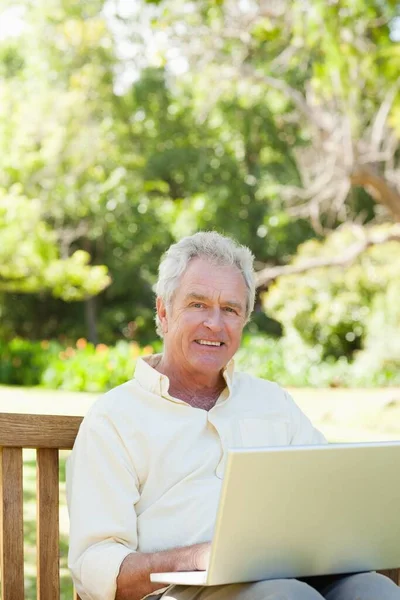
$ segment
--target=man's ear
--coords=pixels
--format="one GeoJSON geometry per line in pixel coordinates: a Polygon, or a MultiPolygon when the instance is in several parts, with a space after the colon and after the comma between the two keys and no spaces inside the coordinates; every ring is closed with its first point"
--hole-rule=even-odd
{"type": "Polygon", "coordinates": [[[167,333],[168,329],[168,320],[166,307],[164,302],[161,297],[157,297],[156,301],[156,305],[157,313],[161,326],[161,328],[164,334],[167,333]]]}

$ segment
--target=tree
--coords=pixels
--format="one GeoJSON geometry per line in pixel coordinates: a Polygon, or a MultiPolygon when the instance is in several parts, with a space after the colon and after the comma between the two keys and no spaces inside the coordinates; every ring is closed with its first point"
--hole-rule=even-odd
{"type": "Polygon", "coordinates": [[[274,113],[276,122],[290,126],[297,125],[297,136],[287,134],[286,141],[294,156],[300,184],[281,180],[281,193],[288,202],[292,214],[311,217],[315,229],[320,232],[355,216],[359,203],[356,188],[362,187],[380,206],[374,210],[380,220],[387,218],[400,220],[400,181],[398,161],[400,101],[398,82],[400,59],[399,44],[394,41],[392,31],[397,13],[397,1],[335,0],[329,3],[324,0],[283,0],[279,2],[256,2],[242,5],[232,0],[221,2],[198,1],[189,12],[182,1],[161,3],[160,22],[169,35],[169,44],[175,46],[189,61],[191,78],[193,72],[198,73],[197,79],[209,90],[207,101],[209,109],[234,89],[240,92],[245,86],[247,95],[263,97],[274,113]]]}
{"type": "Polygon", "coordinates": [[[19,195],[15,185],[10,194],[0,193],[0,292],[38,293],[47,290],[55,296],[67,301],[76,301],[96,295],[111,283],[105,266],[89,266],[90,255],[80,249],[67,258],[60,258],[56,235],[41,216],[40,202],[19,195]]]}
{"type": "MultiPolygon", "coordinates": [[[[397,46],[390,38],[393,2],[299,2],[233,2],[170,0],[151,6],[139,2],[131,16],[117,11],[123,4],[96,0],[80,3],[18,0],[28,26],[19,40],[8,39],[0,45],[0,186],[8,197],[18,185],[18,195],[35,205],[47,232],[51,232],[57,258],[68,259],[80,250],[91,256],[91,265],[106,265],[113,282],[100,295],[85,301],[85,312],[81,303],[67,305],[47,294],[2,297],[3,315],[11,315],[18,303],[26,312],[24,335],[54,335],[59,332],[82,335],[84,313],[92,340],[112,341],[121,335],[147,341],[153,334],[153,286],[161,253],[173,240],[199,229],[215,229],[230,234],[251,247],[258,261],[260,290],[271,280],[271,271],[262,267],[274,265],[273,280],[291,259],[300,243],[312,237],[323,238],[328,230],[348,220],[366,224],[391,218],[380,203],[356,183],[354,166],[369,158],[366,141],[383,135],[378,157],[371,167],[396,193],[398,109],[395,65],[397,46]],[[393,163],[382,161],[389,143],[393,163]],[[350,164],[344,149],[352,148],[354,163],[350,164]],[[37,313],[44,315],[39,329],[34,328],[37,313]],[[365,87],[353,86],[356,75],[365,87]],[[175,62],[188,65],[178,73],[175,62]]],[[[376,237],[367,230],[358,247],[370,245],[376,237]]]]}
{"type": "MultiPolygon", "coordinates": [[[[31,203],[47,233],[53,232],[52,242],[62,260],[71,258],[69,264],[90,255],[94,265],[107,265],[114,283],[100,298],[86,298],[84,311],[89,338],[96,342],[98,337],[96,311],[103,303],[119,301],[123,295],[124,310],[114,310],[104,318],[109,320],[109,329],[121,328],[132,320],[132,295],[135,299],[139,317],[142,306],[146,308],[147,322],[152,309],[148,306],[152,299],[151,274],[155,271],[154,260],[148,258],[153,246],[164,248],[162,217],[148,203],[141,173],[143,159],[137,151],[139,146],[131,126],[131,103],[127,102],[127,110],[121,110],[125,102],[114,91],[114,70],[118,67],[113,42],[103,11],[103,2],[95,0],[79,5],[58,1],[32,3],[22,0],[18,4],[23,10],[25,23],[30,23],[23,34],[23,44],[10,39],[4,42],[0,59],[0,71],[2,79],[0,110],[0,143],[1,157],[0,184],[8,193],[15,185],[19,186],[27,204],[31,203]]],[[[35,303],[45,303],[60,314],[54,325],[54,319],[47,319],[42,331],[52,322],[51,334],[58,329],[59,319],[71,315],[68,323],[75,334],[82,328],[82,318],[74,307],[67,308],[42,293],[40,297],[32,297],[32,307],[28,312],[35,313],[35,303]]],[[[14,295],[13,304],[27,301],[14,295]]],[[[6,287],[8,291],[21,289],[14,285],[6,287]]]]}
{"type": "Polygon", "coordinates": [[[372,227],[369,233],[371,243],[363,239],[364,229],[346,224],[336,230],[323,241],[311,240],[301,246],[293,263],[275,283],[264,297],[266,309],[283,324],[287,338],[295,344],[298,339],[317,353],[321,360],[339,358],[343,355],[352,360],[360,349],[368,349],[371,359],[375,350],[375,368],[386,360],[400,361],[398,336],[392,334],[400,328],[399,304],[396,300],[400,290],[400,227],[385,224],[372,227]],[[352,255],[345,256],[343,248],[353,248],[352,255]],[[313,262],[313,269],[303,267],[313,262]]]}

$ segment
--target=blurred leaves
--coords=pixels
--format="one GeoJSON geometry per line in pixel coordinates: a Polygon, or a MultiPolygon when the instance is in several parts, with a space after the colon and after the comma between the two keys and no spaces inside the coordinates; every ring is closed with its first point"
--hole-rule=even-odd
{"type": "Polygon", "coordinates": [[[376,207],[374,213],[400,220],[400,180],[398,158],[398,108],[400,104],[399,78],[398,3],[391,0],[352,1],[298,0],[284,0],[274,3],[239,3],[227,0],[217,10],[213,2],[197,2],[188,12],[184,0],[168,0],[159,14],[158,24],[171,45],[186,58],[190,68],[183,78],[188,85],[196,86],[197,95],[202,104],[200,114],[210,114],[224,102],[238,98],[249,107],[256,98],[270,112],[269,120],[279,127],[268,143],[274,146],[277,136],[282,141],[291,160],[282,162],[282,168],[289,168],[286,177],[276,172],[275,182],[293,215],[311,218],[315,230],[321,233],[355,217],[352,198],[360,186],[387,210],[387,214],[376,207]],[[358,176],[360,171],[375,175],[376,179],[358,176]]]}
{"type": "MultiPolygon", "coordinates": [[[[282,276],[264,297],[264,306],[271,315],[282,323],[287,339],[300,338],[307,347],[317,349],[322,360],[330,359],[336,360],[343,355],[353,360],[358,351],[376,345],[378,337],[384,345],[391,332],[400,330],[400,313],[397,302],[393,301],[396,294],[400,294],[400,244],[394,240],[385,244],[371,247],[362,254],[350,265],[317,269],[298,275],[282,276]],[[384,321],[387,325],[382,329],[384,321]]],[[[308,241],[301,246],[293,264],[299,264],[316,255],[323,257],[336,257],[343,254],[343,249],[357,241],[357,231],[350,227],[344,227],[330,235],[324,242],[308,241]]],[[[374,232],[385,232],[389,230],[388,226],[376,226],[374,232]]],[[[380,351],[375,359],[382,358],[383,354],[380,351]]]]}
{"type": "Polygon", "coordinates": [[[40,202],[19,195],[14,186],[8,196],[4,191],[0,191],[0,292],[34,293],[48,289],[55,296],[67,301],[78,300],[97,294],[111,283],[105,266],[89,266],[90,256],[82,250],[74,252],[71,256],[65,259],[60,259],[57,245],[56,234],[42,218],[40,202]]]}
{"type": "MultiPolygon", "coordinates": [[[[327,233],[349,220],[366,225],[389,221],[394,218],[363,178],[352,181],[354,170],[362,165],[396,194],[399,186],[398,143],[400,116],[398,85],[400,53],[396,35],[397,4],[389,0],[357,1],[289,0],[274,3],[201,0],[191,3],[181,0],[131,3],[126,9],[119,3],[101,1],[21,0],[6,5],[19,12],[23,32],[0,39],[0,236],[0,294],[1,336],[52,337],[63,333],[73,338],[86,334],[83,304],[64,304],[98,294],[90,305],[100,340],[111,344],[120,337],[145,342],[154,337],[153,290],[160,256],[172,241],[201,229],[214,229],[232,235],[253,250],[259,267],[289,263],[303,242],[299,260],[308,252],[321,256],[353,241],[343,230],[338,247],[327,233]]],[[[289,288],[271,309],[276,317],[299,334],[303,342],[324,350],[319,356],[353,358],[360,349],[370,347],[372,314],[388,310],[389,300],[373,287],[373,269],[380,269],[381,285],[388,289],[397,273],[386,271],[387,252],[380,263],[358,261],[359,270],[346,279],[338,270],[303,276],[299,294],[289,288]],[[365,303],[369,315],[358,311],[365,303]]]]}

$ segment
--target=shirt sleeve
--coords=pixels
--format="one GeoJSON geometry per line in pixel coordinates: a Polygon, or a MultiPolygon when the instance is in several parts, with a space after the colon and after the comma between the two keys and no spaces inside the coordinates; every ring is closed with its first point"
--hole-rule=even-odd
{"type": "Polygon", "coordinates": [[[309,419],[301,410],[290,395],[285,391],[285,397],[290,407],[292,430],[290,444],[293,445],[308,445],[327,444],[328,442],[322,433],[314,427],[309,419]]]}
{"type": "Polygon", "coordinates": [[[70,539],[68,563],[76,589],[82,600],[114,600],[116,592],[116,581],[122,561],[129,554],[137,550],[137,528],[135,504],[139,498],[139,484],[129,452],[119,434],[116,426],[107,414],[94,408],[83,421],[72,452],[67,463],[67,496],[70,521],[70,539]]]}

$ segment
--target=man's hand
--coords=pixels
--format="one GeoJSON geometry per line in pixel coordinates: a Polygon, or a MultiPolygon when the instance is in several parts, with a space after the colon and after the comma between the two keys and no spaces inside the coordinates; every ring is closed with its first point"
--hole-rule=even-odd
{"type": "Polygon", "coordinates": [[[208,567],[210,556],[211,544],[212,543],[208,542],[197,544],[191,547],[193,551],[193,570],[197,570],[202,571],[206,570],[208,567]]]}
{"type": "Polygon", "coordinates": [[[202,571],[207,569],[209,563],[211,543],[207,542],[184,547],[152,553],[142,553],[138,552],[130,554],[122,562],[117,580],[117,589],[115,600],[139,600],[146,595],[166,587],[166,584],[158,583],[152,583],[150,580],[150,573],[161,572],[190,571],[198,570],[202,571]]]}

